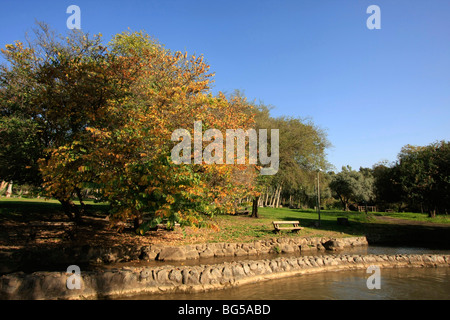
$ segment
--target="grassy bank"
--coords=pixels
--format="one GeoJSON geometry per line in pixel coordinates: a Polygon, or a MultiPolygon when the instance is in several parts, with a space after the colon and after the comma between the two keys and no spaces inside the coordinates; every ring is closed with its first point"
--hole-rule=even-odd
{"type": "Polygon", "coordinates": [[[358,236],[363,235],[363,230],[362,225],[365,221],[369,221],[372,217],[359,214],[351,213],[346,213],[342,211],[321,211],[320,227],[316,227],[314,223],[318,221],[318,215],[316,211],[312,210],[300,210],[284,208],[259,208],[259,218],[254,218],[247,216],[240,216],[218,215],[212,219],[220,228],[219,232],[211,234],[211,241],[225,242],[238,240],[243,241],[250,241],[254,239],[268,238],[281,236],[286,237],[291,237],[306,236],[311,237],[334,236],[358,236]],[[304,229],[298,234],[287,231],[283,231],[279,234],[275,234],[272,222],[277,220],[286,221],[298,220],[304,229]],[[337,225],[337,217],[344,217],[348,218],[350,222],[349,226],[337,225]]]}
{"type": "MultiPolygon", "coordinates": [[[[112,230],[108,230],[106,218],[108,206],[104,204],[97,204],[87,201],[90,211],[96,217],[104,220],[105,224],[99,224],[99,219],[95,220],[95,224],[89,225],[89,222],[81,228],[76,229],[77,233],[86,232],[85,241],[111,241],[112,244],[117,245],[121,242],[153,243],[158,242],[179,244],[190,243],[215,242],[247,242],[276,237],[333,237],[364,236],[368,226],[382,228],[386,225],[386,230],[391,230],[396,218],[411,221],[418,223],[436,223],[450,225],[450,216],[441,216],[431,219],[426,214],[414,213],[372,213],[346,212],[338,210],[321,210],[321,226],[316,226],[318,216],[317,211],[282,208],[259,208],[259,218],[242,215],[218,215],[207,220],[217,226],[217,229],[188,227],[171,232],[167,231],[149,232],[143,237],[137,236],[130,230],[120,234],[112,230]],[[298,220],[304,229],[298,234],[286,231],[275,235],[272,222],[276,220],[298,220]],[[350,223],[346,226],[338,225],[337,220],[340,217],[346,217],[350,223]],[[382,217],[395,218],[388,221],[382,217]]],[[[63,213],[59,202],[54,200],[15,198],[0,198],[0,222],[2,230],[1,245],[8,245],[9,239],[13,239],[17,242],[22,236],[28,243],[38,240],[28,239],[37,231],[30,226],[34,223],[49,221],[55,224],[59,229],[52,234],[49,225],[45,225],[45,235],[53,243],[67,242],[67,234],[58,223],[68,221],[63,213]]],[[[37,232],[38,236],[44,232],[37,232]]]]}
{"type": "Polygon", "coordinates": [[[388,233],[397,232],[395,228],[400,219],[408,221],[418,224],[425,224],[428,226],[448,225],[450,227],[450,216],[441,216],[434,218],[429,218],[427,214],[413,213],[382,213],[376,212],[367,214],[359,212],[347,212],[339,210],[321,210],[321,222],[319,228],[315,224],[318,220],[318,213],[314,210],[305,210],[282,208],[259,208],[259,214],[260,218],[257,219],[246,216],[215,216],[214,221],[220,226],[220,231],[212,234],[210,237],[211,241],[225,242],[228,241],[252,241],[252,239],[258,239],[278,236],[289,237],[303,236],[310,237],[335,237],[364,236],[369,230],[377,229],[377,232],[384,232],[388,233]],[[304,229],[298,234],[289,232],[283,232],[277,235],[273,233],[272,221],[277,220],[298,220],[304,229]],[[346,217],[350,223],[346,226],[337,224],[337,218],[346,217]],[[392,219],[382,219],[384,216],[392,219]]]}

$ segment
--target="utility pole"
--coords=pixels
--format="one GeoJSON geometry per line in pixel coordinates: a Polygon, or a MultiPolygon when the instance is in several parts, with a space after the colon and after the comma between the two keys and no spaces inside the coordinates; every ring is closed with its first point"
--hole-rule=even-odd
{"type": "Polygon", "coordinates": [[[320,174],[319,176],[320,171],[323,171],[320,169],[318,169],[317,174],[317,203],[318,219],[318,224],[319,228],[321,224],[320,205],[320,174]]]}

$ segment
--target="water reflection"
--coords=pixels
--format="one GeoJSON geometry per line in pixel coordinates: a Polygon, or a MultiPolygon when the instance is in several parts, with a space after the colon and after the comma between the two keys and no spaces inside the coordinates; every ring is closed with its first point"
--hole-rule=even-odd
{"type": "Polygon", "coordinates": [[[389,255],[404,254],[450,254],[450,250],[446,249],[437,248],[417,247],[408,247],[386,246],[368,246],[366,249],[368,254],[385,254],[389,255]]]}
{"type": "Polygon", "coordinates": [[[328,272],[298,276],[244,285],[233,288],[202,293],[149,295],[143,295],[130,298],[133,299],[156,300],[224,300],[228,299],[235,300],[397,300],[450,300],[450,268],[405,268],[391,269],[381,269],[381,289],[375,289],[369,290],[366,285],[366,281],[369,275],[363,270],[328,272]]]}
{"type": "MultiPolygon", "coordinates": [[[[227,289],[198,293],[152,294],[142,295],[126,298],[130,299],[159,300],[296,300],[433,300],[450,300],[450,268],[441,268],[393,268],[381,269],[381,289],[368,289],[366,283],[367,279],[370,275],[364,270],[359,270],[328,272],[298,276],[267,281],[227,289]]],[[[339,252],[310,252],[304,255],[343,254],[385,254],[389,255],[402,254],[450,254],[450,250],[410,247],[369,246],[356,248],[339,252]]],[[[228,258],[189,261],[185,264],[212,264],[235,260],[235,257],[228,258]]],[[[247,257],[245,258],[255,260],[278,257],[279,255],[247,257]]],[[[294,255],[303,255],[299,253],[294,255]]]]}

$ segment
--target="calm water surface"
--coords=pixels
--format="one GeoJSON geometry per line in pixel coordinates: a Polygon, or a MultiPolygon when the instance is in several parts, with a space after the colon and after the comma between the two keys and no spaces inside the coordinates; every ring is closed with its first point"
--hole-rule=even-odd
{"type": "MultiPolygon", "coordinates": [[[[362,300],[393,300],[397,299],[406,300],[450,300],[450,268],[442,267],[438,268],[391,268],[381,269],[381,289],[367,289],[366,281],[371,274],[366,273],[366,270],[357,270],[330,272],[297,276],[244,285],[238,287],[202,293],[153,294],[141,295],[130,298],[133,299],[158,300],[261,300],[322,300],[326,299],[337,300],[362,300]]],[[[450,254],[450,250],[432,250],[424,248],[408,248],[368,247],[367,254],[416,254],[429,253],[433,254],[442,253],[450,254]]]]}
{"type": "Polygon", "coordinates": [[[422,300],[450,300],[450,268],[408,268],[404,269],[381,269],[381,289],[367,289],[366,282],[368,275],[364,270],[329,272],[297,276],[245,285],[239,287],[202,293],[149,295],[134,296],[130,299],[155,300],[288,300],[422,300]]]}

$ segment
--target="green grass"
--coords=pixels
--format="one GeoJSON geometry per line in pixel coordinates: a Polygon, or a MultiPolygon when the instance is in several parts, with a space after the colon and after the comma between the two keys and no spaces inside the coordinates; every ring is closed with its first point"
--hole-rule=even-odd
{"type": "MultiPolygon", "coordinates": [[[[450,224],[450,218],[446,215],[440,215],[435,218],[428,218],[427,214],[413,213],[371,213],[367,215],[363,212],[347,212],[339,210],[321,210],[321,226],[316,228],[315,224],[318,220],[318,214],[314,209],[306,210],[282,208],[259,208],[259,219],[243,215],[218,215],[210,219],[219,229],[202,228],[194,230],[187,229],[182,231],[186,243],[217,242],[244,242],[279,237],[297,237],[301,236],[314,237],[321,237],[325,236],[336,237],[361,236],[365,234],[366,228],[373,225],[382,226],[388,222],[377,221],[377,216],[387,216],[395,218],[418,221],[450,224]],[[285,231],[278,234],[274,233],[272,221],[283,220],[287,221],[298,220],[303,228],[299,234],[285,231]],[[348,226],[337,225],[338,217],[346,217],[350,222],[348,226]]],[[[32,220],[65,219],[60,203],[55,200],[16,198],[10,198],[0,197],[0,222],[8,221],[24,222],[32,220]]],[[[106,216],[108,208],[107,204],[98,204],[91,201],[85,201],[89,206],[90,213],[95,215],[106,216]]]]}
{"type": "Polygon", "coordinates": [[[299,210],[284,208],[259,208],[259,219],[243,216],[217,215],[213,220],[219,226],[220,230],[211,235],[212,241],[217,242],[238,241],[242,242],[263,239],[278,237],[290,237],[307,236],[311,237],[332,236],[340,237],[351,236],[358,236],[363,235],[363,223],[371,220],[372,218],[360,213],[348,213],[341,211],[335,211],[329,210],[321,211],[321,223],[320,227],[315,227],[314,224],[318,219],[318,215],[316,211],[312,210],[299,210]],[[299,234],[286,231],[276,234],[273,227],[272,222],[277,220],[286,221],[298,220],[303,228],[299,234]],[[342,226],[337,224],[337,217],[344,217],[348,218],[350,222],[350,226],[342,226]]]}
{"type": "Polygon", "coordinates": [[[318,213],[314,210],[305,210],[282,208],[259,208],[259,219],[252,218],[248,216],[241,216],[219,215],[214,218],[220,229],[218,232],[214,232],[211,240],[216,242],[237,241],[241,242],[278,237],[296,237],[300,236],[317,237],[322,237],[326,236],[337,237],[360,236],[364,235],[367,227],[375,225],[383,226],[387,223],[382,221],[377,221],[376,216],[382,215],[397,218],[414,220],[419,221],[429,221],[437,223],[450,223],[448,216],[439,216],[433,219],[428,218],[426,215],[411,213],[373,213],[369,212],[367,215],[363,212],[347,212],[339,210],[321,210],[321,223],[320,227],[315,227],[314,222],[318,221],[318,213]],[[289,221],[294,220],[298,220],[304,229],[298,234],[286,231],[276,234],[273,231],[272,221],[276,220],[289,221]],[[336,219],[343,216],[349,220],[349,226],[338,225],[336,219]]]}

